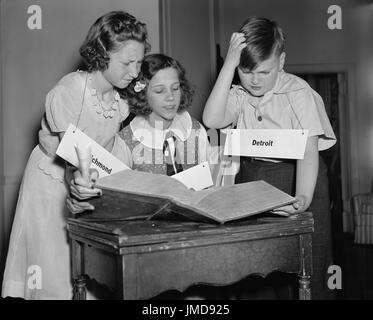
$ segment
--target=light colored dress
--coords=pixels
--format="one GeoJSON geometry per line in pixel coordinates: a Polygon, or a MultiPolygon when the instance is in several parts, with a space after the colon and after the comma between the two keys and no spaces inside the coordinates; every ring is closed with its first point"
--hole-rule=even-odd
{"type": "Polygon", "coordinates": [[[71,122],[97,142],[103,146],[110,145],[119,129],[121,122],[129,115],[128,106],[125,101],[120,98],[117,92],[112,103],[103,105],[98,99],[96,91],[91,84],[91,78],[89,73],[78,71],[69,74],[62,78],[46,97],[46,111],[41,123],[41,129],[39,133],[39,145],[35,147],[30,156],[25,170],[19,193],[17,206],[12,229],[2,288],[2,296],[21,297],[27,299],[72,299],[72,293],[70,250],[67,234],[66,223],[68,212],[65,203],[68,188],[64,179],[65,171],[65,164],[55,153],[59,143],[59,133],[64,132],[71,122]],[[104,112],[102,105],[110,111],[104,112]]]}

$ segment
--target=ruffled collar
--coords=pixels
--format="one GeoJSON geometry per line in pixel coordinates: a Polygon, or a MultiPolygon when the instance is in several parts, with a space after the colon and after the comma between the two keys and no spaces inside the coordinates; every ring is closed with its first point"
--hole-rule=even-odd
{"type": "Polygon", "coordinates": [[[144,116],[137,116],[131,121],[130,126],[134,136],[136,139],[149,148],[162,150],[163,146],[166,136],[173,135],[180,141],[186,141],[189,137],[191,133],[192,127],[192,119],[187,111],[183,111],[182,113],[177,113],[171,124],[169,128],[164,130],[163,127],[163,123],[160,121],[156,123],[156,128],[155,128],[149,124],[148,117],[144,116]]]}

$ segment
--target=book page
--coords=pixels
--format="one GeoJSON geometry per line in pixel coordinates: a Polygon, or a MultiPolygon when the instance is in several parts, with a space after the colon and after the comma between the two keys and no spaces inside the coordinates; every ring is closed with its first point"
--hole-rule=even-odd
{"type": "Polygon", "coordinates": [[[253,181],[251,182],[243,183],[220,188],[202,198],[196,205],[200,210],[212,213],[216,218],[218,220],[222,222],[241,218],[271,210],[275,208],[295,202],[295,198],[264,181],[253,181]]]}
{"type": "Polygon", "coordinates": [[[170,199],[177,199],[183,202],[190,203],[195,202],[193,196],[197,192],[189,189],[181,182],[168,176],[157,174],[148,173],[137,171],[125,170],[99,179],[96,184],[97,187],[116,191],[127,192],[139,194],[157,196],[170,199]]]}

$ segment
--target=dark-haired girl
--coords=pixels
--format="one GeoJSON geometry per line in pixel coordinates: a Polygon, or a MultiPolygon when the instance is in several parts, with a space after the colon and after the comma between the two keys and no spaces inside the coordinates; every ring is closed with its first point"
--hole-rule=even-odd
{"type": "Polygon", "coordinates": [[[92,25],[84,42],[80,49],[80,53],[87,65],[87,71],[77,71],[64,76],[47,95],[45,105],[46,111],[41,123],[39,134],[39,144],[34,148],[26,166],[21,187],[12,230],[2,289],[2,296],[21,297],[27,299],[70,299],[73,294],[72,290],[70,268],[70,252],[66,229],[66,220],[68,212],[64,202],[68,193],[65,178],[65,163],[55,155],[60,140],[70,123],[76,126],[101,145],[111,152],[115,141],[115,135],[118,131],[121,123],[129,114],[128,105],[120,96],[117,90],[125,88],[137,77],[144,55],[149,49],[146,26],[130,14],[120,11],[108,13],[101,17],[92,25]]]}
{"type": "Polygon", "coordinates": [[[154,54],[145,56],[138,79],[132,82],[122,93],[127,100],[131,110],[136,116],[129,125],[122,130],[119,135],[125,143],[125,150],[112,150],[121,158],[126,157],[126,162],[132,169],[154,173],[172,175],[194,166],[209,159],[209,145],[205,129],[197,120],[193,119],[186,110],[191,104],[193,91],[185,76],[185,72],[181,65],[174,59],[162,54],[154,54]]]}

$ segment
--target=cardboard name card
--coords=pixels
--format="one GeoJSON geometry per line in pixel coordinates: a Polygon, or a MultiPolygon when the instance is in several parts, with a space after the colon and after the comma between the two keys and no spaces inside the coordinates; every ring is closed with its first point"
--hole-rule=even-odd
{"type": "Polygon", "coordinates": [[[188,188],[194,189],[196,191],[205,189],[213,185],[212,177],[209,165],[207,161],[193,167],[171,176],[173,178],[181,182],[188,188]]]}
{"type": "Polygon", "coordinates": [[[80,147],[85,148],[90,145],[91,153],[91,163],[90,168],[96,169],[99,173],[100,178],[116,173],[120,171],[129,169],[131,169],[99,144],[73,125],[70,124],[61,141],[56,152],[57,155],[76,167],[79,167],[79,161],[76,149],[76,147],[80,147]]]}
{"type": "Polygon", "coordinates": [[[303,159],[308,136],[308,130],[269,129],[231,129],[227,131],[227,136],[225,144],[224,153],[225,155],[258,157],[273,158],[298,159],[303,159]]]}

